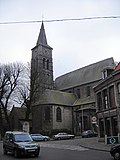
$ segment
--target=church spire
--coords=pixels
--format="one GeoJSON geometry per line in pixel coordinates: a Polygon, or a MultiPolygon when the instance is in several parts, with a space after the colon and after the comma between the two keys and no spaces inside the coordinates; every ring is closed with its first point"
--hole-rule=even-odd
{"type": "Polygon", "coordinates": [[[41,44],[45,45],[49,45],[47,44],[47,40],[46,36],[43,22],[42,22],[40,31],[37,42],[37,45],[41,44]]]}

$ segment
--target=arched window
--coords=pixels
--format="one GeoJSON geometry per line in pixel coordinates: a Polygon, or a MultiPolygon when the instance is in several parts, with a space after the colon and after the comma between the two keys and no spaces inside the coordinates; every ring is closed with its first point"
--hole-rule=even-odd
{"type": "Polygon", "coordinates": [[[43,58],[43,68],[45,68],[45,58],[43,58]]]}
{"type": "Polygon", "coordinates": [[[47,69],[49,69],[49,60],[47,60],[47,69]]]}
{"type": "Polygon", "coordinates": [[[62,121],[61,108],[59,106],[56,110],[56,120],[60,122],[62,121]]]}
{"type": "Polygon", "coordinates": [[[45,109],[45,120],[48,121],[50,120],[50,109],[51,108],[47,107],[45,109]]]}

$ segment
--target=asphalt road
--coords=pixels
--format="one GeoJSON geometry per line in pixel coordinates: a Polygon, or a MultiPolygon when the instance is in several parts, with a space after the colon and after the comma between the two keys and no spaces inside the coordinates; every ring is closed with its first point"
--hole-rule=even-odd
{"type": "Polygon", "coordinates": [[[65,149],[46,148],[42,148],[42,150],[40,158],[42,160],[68,160],[66,159],[71,160],[112,160],[111,155],[110,157],[109,153],[105,152],[103,153],[102,151],[102,153],[98,151],[88,150],[84,150],[80,151],[65,149]]]}
{"type": "MultiPolygon", "coordinates": [[[[78,146],[65,144],[63,140],[62,143],[63,144],[60,144],[56,142],[40,142],[41,146],[41,151],[39,157],[37,158],[31,157],[33,158],[20,158],[23,160],[55,160],[87,160],[112,160],[114,159],[110,156],[109,152],[97,151],[88,149],[78,146]]],[[[0,160],[10,160],[17,159],[10,155],[3,155],[2,150],[2,143],[0,143],[0,160]]]]}

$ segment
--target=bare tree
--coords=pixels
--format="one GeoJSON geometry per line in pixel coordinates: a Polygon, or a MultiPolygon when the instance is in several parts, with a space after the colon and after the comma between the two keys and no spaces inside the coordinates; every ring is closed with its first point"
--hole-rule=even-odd
{"type": "Polygon", "coordinates": [[[18,84],[19,84],[21,79],[21,75],[23,71],[23,65],[20,63],[11,63],[9,64],[5,64],[7,65],[1,64],[0,65],[0,103],[2,110],[3,110],[6,122],[7,122],[8,128],[9,129],[11,128],[9,119],[8,115],[8,111],[11,107],[11,105],[13,101],[13,95],[15,91],[17,88],[18,84]]]}
{"type": "Polygon", "coordinates": [[[18,105],[19,103],[21,107],[24,106],[26,107],[26,113],[25,120],[29,120],[29,116],[31,112],[30,97],[30,64],[28,63],[24,65],[24,72],[23,72],[21,77],[21,81],[17,87],[14,97],[15,97],[14,101],[18,103],[18,105]]]}
{"type": "Polygon", "coordinates": [[[39,78],[38,73],[37,75],[35,71],[32,80],[31,77],[31,67],[30,63],[26,63],[28,64],[24,65],[24,71],[21,78],[21,82],[17,87],[17,89],[14,97],[16,97],[16,99],[14,99],[15,101],[21,105],[21,107],[24,106],[26,107],[26,114],[25,119],[26,121],[30,119],[29,118],[31,112],[31,108],[33,101],[34,97],[35,98],[38,87],[38,85],[36,83],[37,79],[39,78]]]}

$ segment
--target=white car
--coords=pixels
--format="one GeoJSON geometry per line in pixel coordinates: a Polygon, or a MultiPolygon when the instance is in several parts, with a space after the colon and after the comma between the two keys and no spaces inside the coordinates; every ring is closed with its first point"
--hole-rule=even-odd
{"type": "Polygon", "coordinates": [[[59,133],[53,136],[53,139],[57,140],[66,139],[72,139],[76,136],[75,135],[69,134],[62,132],[64,133],[59,133]]]}

